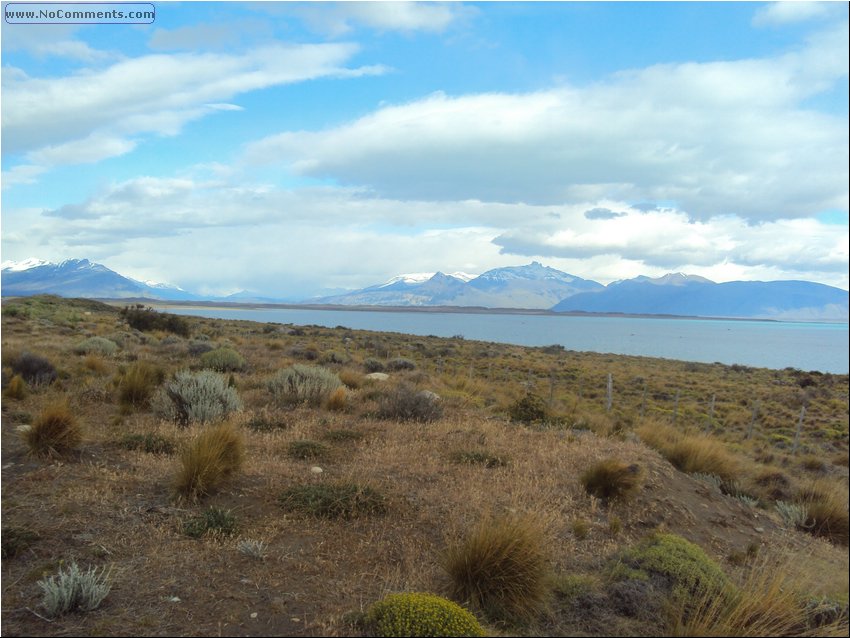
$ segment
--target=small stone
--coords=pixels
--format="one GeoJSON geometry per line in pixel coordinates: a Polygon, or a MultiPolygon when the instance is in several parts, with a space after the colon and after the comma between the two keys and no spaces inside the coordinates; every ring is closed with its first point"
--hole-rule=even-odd
{"type": "Polygon", "coordinates": [[[250,614],[250,616],[252,619],[256,619],[258,617],[258,613],[256,612],[254,612],[250,614]]]}
{"type": "Polygon", "coordinates": [[[765,531],[766,530],[762,527],[754,527],[755,531],[759,533],[764,533],[765,531]]]}
{"type": "Polygon", "coordinates": [[[291,617],[290,621],[291,620],[293,622],[300,622],[300,618],[296,617],[291,617]]]}
{"type": "Polygon", "coordinates": [[[319,475],[323,473],[323,469],[320,467],[316,466],[312,466],[310,469],[311,473],[315,475],[319,475]]]}
{"type": "Polygon", "coordinates": [[[168,599],[169,602],[176,603],[182,602],[180,598],[176,596],[173,596],[168,599]]]}

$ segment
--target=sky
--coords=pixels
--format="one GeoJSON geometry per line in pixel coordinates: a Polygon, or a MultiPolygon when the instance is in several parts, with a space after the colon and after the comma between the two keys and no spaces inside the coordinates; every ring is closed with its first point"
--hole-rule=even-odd
{"type": "Polygon", "coordinates": [[[536,261],[603,284],[640,275],[686,272],[718,281],[804,279],[848,289],[848,3],[550,2],[156,2],[152,24],[2,24],[2,260],[87,258],[136,279],[170,283],[201,294],[224,295],[246,290],[275,297],[308,296],[380,283],[403,272],[478,272],[536,261]]]}

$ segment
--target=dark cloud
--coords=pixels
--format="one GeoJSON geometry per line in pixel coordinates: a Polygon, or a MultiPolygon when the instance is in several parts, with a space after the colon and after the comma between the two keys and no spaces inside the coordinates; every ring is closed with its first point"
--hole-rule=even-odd
{"type": "Polygon", "coordinates": [[[586,219],[593,220],[607,220],[616,218],[626,216],[626,213],[613,211],[607,208],[601,207],[598,207],[585,211],[584,216],[586,219]]]}

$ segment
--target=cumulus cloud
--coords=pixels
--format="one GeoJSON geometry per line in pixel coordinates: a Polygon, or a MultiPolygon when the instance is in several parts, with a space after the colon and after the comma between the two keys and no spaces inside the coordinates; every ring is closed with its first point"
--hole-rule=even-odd
{"type": "Polygon", "coordinates": [[[775,26],[826,18],[836,13],[837,3],[831,2],[811,2],[799,0],[793,1],[772,2],[758,9],[753,18],[753,25],[758,26],[775,26]]]}
{"type": "Polygon", "coordinates": [[[402,199],[476,200],[552,204],[608,198],[631,201],[670,201],[699,219],[730,213],[757,220],[810,215],[828,208],[848,209],[848,128],[846,118],[805,108],[804,101],[847,77],[847,24],[842,24],[812,39],[806,48],[775,58],[709,63],[666,64],[617,74],[600,83],[582,87],[566,87],[523,94],[492,93],[452,97],[439,93],[405,104],[387,106],[354,121],[327,130],[284,132],[249,144],[245,155],[250,162],[280,164],[298,175],[335,179],[338,183],[370,187],[383,196],[402,199]]]}
{"type": "Polygon", "coordinates": [[[99,70],[90,69],[60,78],[34,78],[13,69],[3,69],[3,124],[4,154],[27,154],[28,163],[65,164],[85,163],[128,152],[139,135],[176,135],[187,122],[216,111],[241,109],[225,101],[242,93],[271,86],[324,77],[346,77],[384,72],[380,67],[345,68],[345,63],[359,50],[356,45],[348,43],[309,45],[268,45],[238,55],[205,53],[193,54],[149,55],[121,61],[99,70]]]}

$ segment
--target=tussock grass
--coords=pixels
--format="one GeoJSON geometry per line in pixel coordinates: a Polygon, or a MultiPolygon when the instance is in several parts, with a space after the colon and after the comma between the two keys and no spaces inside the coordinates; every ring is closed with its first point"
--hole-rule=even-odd
{"type": "Polygon", "coordinates": [[[807,514],[807,518],[804,528],[814,535],[826,538],[830,541],[848,547],[848,536],[850,532],[850,515],[848,515],[848,493],[841,485],[824,479],[819,479],[808,484],[801,490],[796,499],[799,504],[805,507],[807,514]]]}
{"type": "Polygon", "coordinates": [[[381,419],[418,422],[423,423],[435,421],[442,417],[443,411],[440,401],[426,392],[418,391],[413,387],[403,383],[391,389],[379,397],[379,405],[376,416],[381,419]]]}
{"type": "Polygon", "coordinates": [[[325,404],[328,410],[335,411],[342,411],[346,408],[347,402],[347,395],[345,387],[339,387],[330,394],[325,404]]]}
{"type": "Polygon", "coordinates": [[[203,431],[180,452],[180,466],[174,481],[174,488],[178,497],[194,500],[212,493],[241,468],[244,456],[244,443],[240,434],[230,424],[222,424],[203,431]]]}
{"type": "Polygon", "coordinates": [[[642,484],[642,473],[640,467],[635,464],[628,464],[617,459],[610,458],[598,462],[593,465],[581,475],[580,480],[587,493],[598,498],[610,500],[625,500],[638,491],[642,484]]]}
{"type": "Polygon", "coordinates": [[[277,402],[289,405],[302,403],[316,407],[321,405],[336,390],[341,387],[342,383],[336,374],[322,367],[296,364],[288,368],[281,370],[268,381],[268,388],[277,402]]]}
{"type": "Polygon", "coordinates": [[[52,458],[65,456],[77,448],[82,443],[82,428],[66,402],[56,402],[45,408],[31,426],[22,433],[31,454],[35,456],[52,458]]]}
{"type": "Polygon", "coordinates": [[[123,405],[139,407],[147,404],[157,386],[163,381],[164,373],[160,368],[146,361],[138,361],[133,364],[119,377],[117,382],[119,394],[119,401],[123,405]]]}
{"type": "Polygon", "coordinates": [[[514,516],[495,519],[486,517],[465,537],[448,545],[441,559],[442,566],[449,578],[450,597],[479,611],[495,622],[519,623],[532,621],[544,608],[550,596],[548,559],[543,531],[533,518],[514,516]]]}
{"type": "Polygon", "coordinates": [[[719,440],[706,436],[685,436],[670,426],[651,422],[638,427],[636,431],[642,440],[657,450],[680,471],[691,474],[695,473],[716,475],[725,481],[734,481],[742,472],[740,461],[719,440]]]}
{"type": "Polygon", "coordinates": [[[231,511],[222,509],[217,507],[209,507],[200,514],[186,521],[183,527],[183,533],[194,538],[200,538],[208,534],[221,537],[230,536],[236,533],[238,525],[236,517],[231,511]]]}
{"type": "Polygon", "coordinates": [[[29,395],[27,384],[20,374],[13,376],[3,393],[3,397],[7,399],[19,400],[19,401],[24,399],[29,395]]]}

